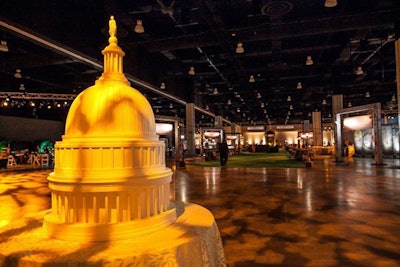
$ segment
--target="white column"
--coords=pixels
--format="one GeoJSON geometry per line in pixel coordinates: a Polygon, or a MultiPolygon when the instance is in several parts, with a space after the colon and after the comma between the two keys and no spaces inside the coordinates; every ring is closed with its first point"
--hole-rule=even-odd
{"type": "Polygon", "coordinates": [[[185,133],[187,145],[187,155],[195,155],[195,113],[194,104],[192,103],[187,103],[186,106],[186,133],[185,133]]]}

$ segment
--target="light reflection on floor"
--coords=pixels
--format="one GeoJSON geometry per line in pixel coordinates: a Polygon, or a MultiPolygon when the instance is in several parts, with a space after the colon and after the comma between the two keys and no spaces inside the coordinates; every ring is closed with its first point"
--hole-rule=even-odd
{"type": "MultiPolygon", "coordinates": [[[[400,161],[396,159],[384,159],[385,165],[380,166],[372,165],[374,159],[364,158],[353,158],[342,163],[336,163],[330,158],[316,159],[312,168],[295,169],[231,168],[183,168],[173,166],[174,174],[171,186],[173,190],[173,198],[202,205],[210,210],[214,215],[222,236],[227,261],[230,267],[239,266],[400,266],[400,181],[400,161]]],[[[50,208],[49,193],[46,178],[50,170],[23,172],[0,171],[0,227],[19,219],[50,208]]]]}

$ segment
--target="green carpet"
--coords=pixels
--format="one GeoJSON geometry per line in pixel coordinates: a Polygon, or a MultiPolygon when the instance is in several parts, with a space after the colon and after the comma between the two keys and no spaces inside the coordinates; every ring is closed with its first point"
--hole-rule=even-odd
{"type": "MultiPolygon", "coordinates": [[[[265,153],[260,152],[258,153],[244,152],[231,156],[229,156],[227,164],[223,167],[245,167],[249,168],[256,167],[279,168],[304,168],[305,164],[303,162],[288,158],[288,153],[285,151],[279,151],[281,152],[265,153]]],[[[193,164],[190,166],[207,167],[219,167],[220,165],[219,159],[217,160],[207,161],[200,163],[193,164]]]]}

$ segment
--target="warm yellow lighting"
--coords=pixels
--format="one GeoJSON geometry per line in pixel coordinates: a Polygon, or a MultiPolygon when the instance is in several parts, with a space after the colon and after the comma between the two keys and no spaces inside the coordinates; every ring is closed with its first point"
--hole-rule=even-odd
{"type": "Polygon", "coordinates": [[[351,130],[359,130],[368,129],[372,128],[372,120],[370,115],[363,115],[361,116],[356,116],[345,118],[343,120],[343,126],[351,130]]]}
{"type": "Polygon", "coordinates": [[[136,24],[134,28],[134,31],[137,33],[144,33],[144,28],[142,22],[142,20],[137,20],[136,24]]]}
{"type": "Polygon", "coordinates": [[[25,88],[24,84],[20,84],[19,89],[20,90],[22,91],[26,89],[25,88]]]}
{"type": "Polygon", "coordinates": [[[167,135],[172,134],[173,126],[172,124],[164,123],[156,123],[156,133],[159,135],[167,135]]]}
{"type": "Polygon", "coordinates": [[[215,138],[220,136],[220,133],[219,132],[211,131],[206,131],[204,134],[205,137],[211,138],[215,138]]]}
{"type": "Polygon", "coordinates": [[[166,86],[164,82],[162,82],[160,86],[160,90],[161,88],[162,90],[166,89],[166,86]]]}
{"type": "Polygon", "coordinates": [[[300,82],[298,82],[296,88],[298,89],[302,89],[302,83],[300,82]]]}

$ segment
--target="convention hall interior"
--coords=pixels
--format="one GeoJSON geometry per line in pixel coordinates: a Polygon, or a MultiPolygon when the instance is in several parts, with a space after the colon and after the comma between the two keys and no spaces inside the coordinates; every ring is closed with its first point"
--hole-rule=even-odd
{"type": "Polygon", "coordinates": [[[275,266],[400,266],[400,164],[399,113],[400,81],[400,0],[195,0],[19,1],[1,0],[0,5],[0,223],[0,266],[275,266]],[[223,153],[221,144],[227,143],[227,157],[223,153]]]}

